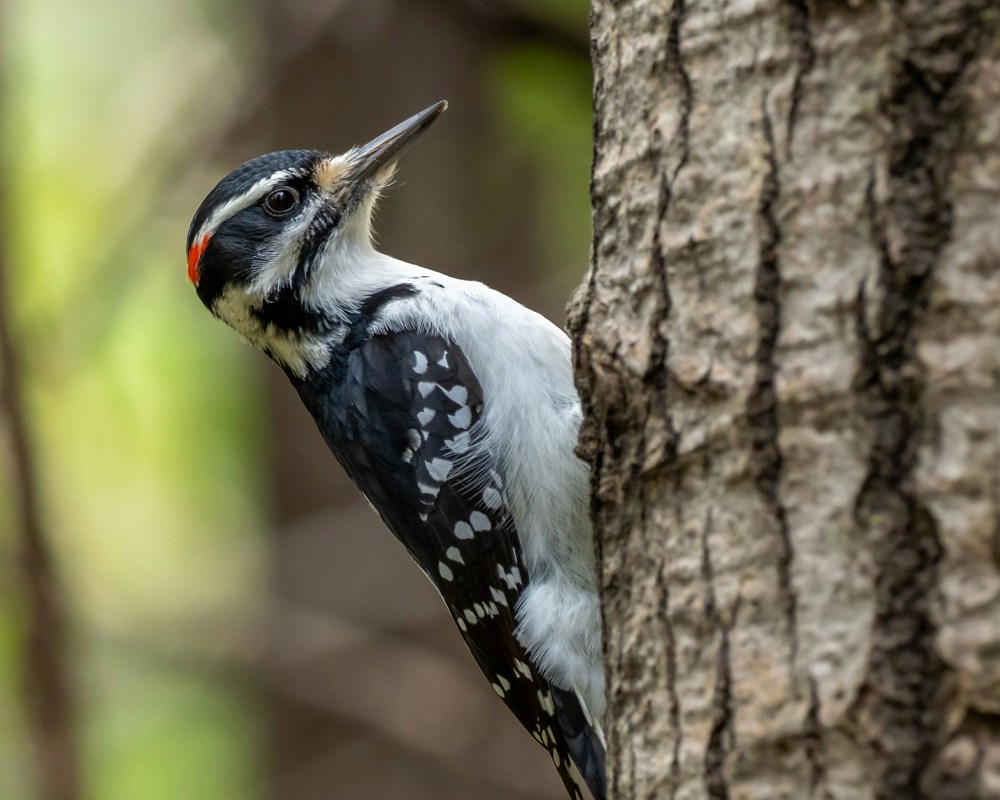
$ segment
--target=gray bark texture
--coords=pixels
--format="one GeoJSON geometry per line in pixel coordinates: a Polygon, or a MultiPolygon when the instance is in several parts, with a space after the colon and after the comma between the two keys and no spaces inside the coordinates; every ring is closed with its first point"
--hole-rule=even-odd
{"type": "Polygon", "coordinates": [[[592,270],[569,310],[586,416],[579,452],[593,465],[592,504],[598,539],[610,708],[607,720],[611,797],[737,800],[784,798],[987,800],[1000,799],[1000,46],[997,1],[964,0],[592,0],[595,82],[594,244],[592,270]]]}

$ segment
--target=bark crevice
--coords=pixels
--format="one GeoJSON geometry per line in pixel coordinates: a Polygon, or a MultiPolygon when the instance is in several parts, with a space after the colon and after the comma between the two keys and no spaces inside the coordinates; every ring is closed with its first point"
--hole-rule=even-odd
{"type": "Polygon", "coordinates": [[[783,460],[779,439],[780,427],[776,386],[776,352],[781,329],[781,303],[782,281],[779,253],[782,233],[775,209],[780,196],[780,180],[774,132],[765,94],[760,101],[767,168],[763,177],[757,208],[758,234],[758,257],[754,293],[758,330],[755,356],[755,379],[746,402],[746,411],[751,445],[750,464],[756,487],[765,509],[772,519],[779,545],[777,561],[778,584],[789,634],[791,663],[795,665],[798,648],[797,619],[797,601],[792,580],[794,553],[786,512],[781,495],[781,483],[783,460]]]}
{"type": "Polygon", "coordinates": [[[810,786],[810,795],[814,795],[825,777],[826,767],[823,756],[823,728],[820,715],[821,708],[817,683],[814,677],[810,675],[808,680],[809,692],[809,704],[803,733],[805,742],[805,752],[809,764],[810,786]]]}
{"type": "Polygon", "coordinates": [[[810,26],[810,12],[808,0],[784,0],[788,16],[787,23],[788,34],[794,50],[796,65],[787,118],[786,148],[786,158],[791,160],[794,136],[802,96],[804,80],[814,66],[816,56],[810,26]]]}
{"type": "Polygon", "coordinates": [[[856,327],[858,366],[853,388],[860,414],[869,426],[870,444],[866,473],[854,503],[857,524],[867,532],[878,569],[875,578],[876,613],[869,675],[856,710],[881,758],[876,798],[927,797],[920,778],[936,756],[943,720],[937,699],[945,669],[935,646],[936,627],[931,613],[943,549],[936,523],[915,489],[913,477],[926,414],[922,403],[926,370],[917,353],[918,325],[927,307],[931,281],[953,227],[949,191],[955,155],[962,138],[965,99],[960,80],[981,43],[980,17],[989,3],[927,0],[892,4],[897,39],[889,89],[882,110],[888,132],[884,187],[871,178],[866,201],[871,239],[878,255],[878,299],[869,315],[866,288],[862,283],[857,292],[856,327]]]}
{"type": "Polygon", "coordinates": [[[669,721],[674,737],[671,755],[670,774],[670,797],[675,799],[680,783],[680,749],[682,740],[680,702],[677,686],[677,651],[676,636],[670,616],[670,588],[665,573],[666,564],[658,573],[658,582],[662,597],[659,610],[659,618],[663,621],[666,650],[666,665],[669,721]]]}
{"type": "Polygon", "coordinates": [[[669,15],[667,43],[667,66],[675,72],[679,84],[681,95],[679,106],[679,119],[675,135],[678,141],[679,158],[670,178],[671,189],[681,170],[687,163],[689,156],[690,120],[693,104],[693,87],[691,79],[681,55],[681,27],[685,18],[686,11],[685,0],[674,0],[669,15]]]}
{"type": "Polygon", "coordinates": [[[730,655],[730,630],[732,623],[725,620],[719,609],[714,586],[714,570],[708,538],[713,524],[710,510],[704,523],[701,540],[701,577],[703,585],[705,618],[718,634],[718,644],[715,662],[715,684],[712,701],[712,723],[704,755],[704,774],[707,794],[710,800],[729,800],[730,795],[728,779],[726,773],[726,760],[733,738],[732,677],[730,655]]]}

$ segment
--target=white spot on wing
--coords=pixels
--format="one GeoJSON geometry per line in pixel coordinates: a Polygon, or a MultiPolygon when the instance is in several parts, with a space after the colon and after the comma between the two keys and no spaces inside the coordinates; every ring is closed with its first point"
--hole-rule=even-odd
{"type": "Polygon", "coordinates": [[[470,516],[470,522],[473,529],[478,532],[490,530],[491,526],[490,520],[486,515],[479,511],[474,511],[470,516]]]}
{"type": "Polygon", "coordinates": [[[483,490],[483,503],[489,508],[494,510],[499,508],[502,504],[502,499],[500,493],[495,489],[491,487],[488,487],[483,490]]]}
{"type": "Polygon", "coordinates": [[[425,426],[431,422],[436,414],[435,409],[425,408],[417,414],[417,418],[421,425],[425,426]]]}
{"type": "Polygon", "coordinates": [[[465,609],[463,613],[464,613],[465,619],[471,624],[476,624],[478,620],[474,612],[470,609],[465,609]]]}
{"type": "Polygon", "coordinates": [[[492,595],[495,601],[509,608],[509,604],[507,600],[506,596],[501,590],[491,586],[490,589],[492,595]]]}
{"type": "Polygon", "coordinates": [[[440,491],[440,487],[436,486],[428,485],[418,482],[417,484],[418,488],[422,494],[429,495],[436,497],[440,491]]]}
{"type": "Polygon", "coordinates": [[[421,396],[425,398],[433,391],[437,384],[430,382],[423,381],[418,383],[417,389],[421,396]]]}
{"type": "Polygon", "coordinates": [[[414,372],[418,374],[422,374],[426,373],[428,366],[428,361],[426,355],[419,351],[414,351],[414,372]]]}
{"type": "Polygon", "coordinates": [[[501,698],[505,698],[505,692],[503,688],[499,685],[495,683],[491,683],[492,686],[497,693],[501,698]]]}
{"type": "Polygon", "coordinates": [[[457,428],[462,429],[467,429],[471,423],[471,408],[464,406],[454,413],[448,416],[449,421],[457,428]]]}
{"type": "Polygon", "coordinates": [[[465,386],[458,385],[447,391],[442,386],[442,391],[453,401],[461,405],[465,405],[468,398],[468,392],[465,386]]]}
{"type": "Polygon", "coordinates": [[[449,367],[447,356],[447,351],[445,351],[437,362],[438,365],[446,368],[449,367]]]}
{"type": "Polygon", "coordinates": [[[441,561],[438,568],[440,576],[445,580],[452,581],[454,577],[453,573],[449,566],[445,562],[441,561]]]}
{"type": "Polygon", "coordinates": [[[451,547],[447,549],[445,554],[447,558],[458,563],[464,563],[461,553],[457,547],[451,547]]]}
{"type": "Polygon", "coordinates": [[[415,429],[409,429],[407,432],[408,441],[411,448],[415,450],[420,446],[422,440],[421,439],[420,432],[415,429]]]}
{"type": "Polygon", "coordinates": [[[442,481],[446,480],[453,466],[451,461],[439,458],[435,458],[430,461],[426,465],[428,472],[435,480],[442,481]]]}
{"type": "Polygon", "coordinates": [[[537,695],[540,705],[545,712],[550,715],[554,715],[555,711],[554,704],[550,695],[538,689],[537,695]]]}
{"type": "Polygon", "coordinates": [[[474,533],[471,527],[465,521],[457,523],[454,527],[454,533],[457,538],[462,539],[471,539],[474,537],[474,533]]]}

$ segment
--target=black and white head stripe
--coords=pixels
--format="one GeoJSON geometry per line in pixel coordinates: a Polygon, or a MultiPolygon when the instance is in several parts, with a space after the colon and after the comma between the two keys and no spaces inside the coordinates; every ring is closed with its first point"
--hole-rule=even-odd
{"type": "Polygon", "coordinates": [[[193,218],[188,232],[187,248],[213,234],[227,220],[240,211],[261,201],[269,192],[288,181],[308,179],[318,163],[324,159],[324,154],[315,150],[287,150],[267,154],[246,162],[221,180],[206,197],[193,218]]]}

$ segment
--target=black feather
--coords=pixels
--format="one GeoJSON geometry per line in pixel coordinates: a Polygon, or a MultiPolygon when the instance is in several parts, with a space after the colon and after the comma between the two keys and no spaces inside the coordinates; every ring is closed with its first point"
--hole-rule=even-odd
{"type": "Polygon", "coordinates": [[[519,539],[507,506],[502,469],[482,448],[470,447],[482,434],[483,390],[460,348],[439,336],[409,330],[370,336],[370,321],[386,304],[415,292],[410,284],[401,284],[376,294],[364,305],[343,346],[336,351],[328,367],[301,380],[290,376],[334,454],[392,531],[438,588],[480,668],[517,718],[549,752],[571,797],[582,797],[571,773],[571,758],[581,757],[580,770],[599,798],[604,794],[595,776],[603,774],[603,767],[581,728],[582,713],[572,693],[560,693],[545,680],[515,636],[517,601],[530,579],[523,561],[519,539]]]}
{"type": "Polygon", "coordinates": [[[552,691],[561,730],[572,758],[595,800],[606,800],[606,789],[605,750],[596,730],[586,714],[575,692],[570,691],[553,686],[552,691]]]}

